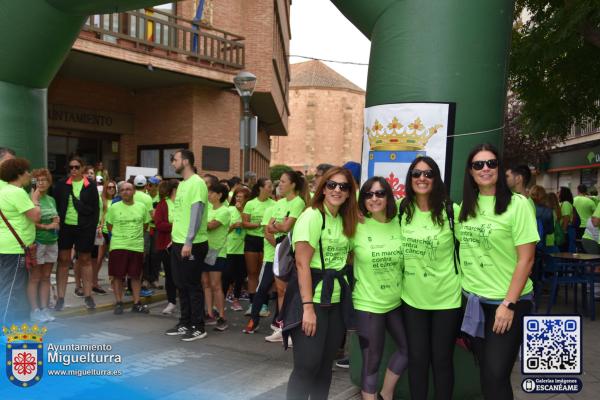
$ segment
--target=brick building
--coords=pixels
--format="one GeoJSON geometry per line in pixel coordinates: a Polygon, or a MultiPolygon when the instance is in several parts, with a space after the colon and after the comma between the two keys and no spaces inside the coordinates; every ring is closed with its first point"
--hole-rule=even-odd
{"type": "Polygon", "coordinates": [[[174,149],[184,147],[192,149],[196,155],[196,166],[203,172],[209,172],[222,177],[241,175],[243,164],[239,138],[239,121],[242,111],[241,101],[233,85],[233,78],[243,69],[257,75],[257,83],[250,107],[259,120],[258,146],[251,154],[251,169],[262,175],[267,175],[270,159],[269,136],[287,135],[288,114],[289,65],[286,56],[289,46],[290,0],[206,0],[199,29],[193,22],[199,0],[185,0],[147,9],[120,13],[89,16],[61,69],[48,90],[48,158],[50,167],[56,176],[64,175],[65,158],[72,152],[80,153],[90,164],[102,160],[112,176],[123,176],[126,165],[156,167],[167,177],[175,175],[169,164],[169,157],[174,149]]]}
{"type": "Polygon", "coordinates": [[[309,61],[291,65],[290,101],[289,133],[288,137],[276,136],[271,137],[271,165],[286,164],[297,170],[301,170],[312,174],[319,163],[339,165],[351,160],[361,162],[363,124],[363,114],[365,102],[365,92],[360,88],[330,68],[320,61],[309,61]]]}

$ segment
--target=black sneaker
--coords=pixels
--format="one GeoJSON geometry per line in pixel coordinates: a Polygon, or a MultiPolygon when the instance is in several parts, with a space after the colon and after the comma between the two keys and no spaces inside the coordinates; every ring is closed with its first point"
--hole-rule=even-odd
{"type": "Polygon", "coordinates": [[[143,306],[141,303],[137,303],[132,306],[132,310],[131,311],[135,313],[140,313],[147,314],[150,312],[148,306],[144,304],[143,306]]]}
{"type": "Polygon", "coordinates": [[[345,357],[347,358],[343,358],[336,361],[335,364],[338,368],[342,368],[347,369],[350,367],[350,363],[349,358],[345,357]]]}
{"type": "Polygon", "coordinates": [[[85,304],[86,308],[92,310],[96,308],[96,305],[92,297],[91,296],[87,296],[86,298],[85,296],[85,304]]]}
{"type": "Polygon", "coordinates": [[[181,339],[183,341],[189,342],[205,338],[207,335],[206,331],[202,328],[191,327],[193,328],[185,334],[181,339]]]}
{"type": "Polygon", "coordinates": [[[83,290],[80,288],[76,288],[74,291],[74,295],[77,297],[81,298],[85,296],[83,290]]]}
{"type": "Polygon", "coordinates": [[[64,310],[64,298],[57,298],[54,308],[54,310],[59,312],[64,310]]]}
{"type": "Polygon", "coordinates": [[[92,290],[95,293],[99,295],[105,295],[108,293],[105,290],[100,287],[93,287],[92,290]]]}
{"type": "Polygon", "coordinates": [[[178,325],[174,327],[165,331],[165,335],[172,336],[185,335],[189,332],[189,328],[182,326],[178,325]]]}
{"type": "Polygon", "coordinates": [[[119,315],[123,314],[123,303],[121,302],[117,302],[114,309],[114,313],[115,315],[119,315]]]}
{"type": "Polygon", "coordinates": [[[218,318],[217,321],[216,325],[214,329],[220,331],[225,331],[228,327],[227,321],[226,320],[222,318],[218,318]]]}

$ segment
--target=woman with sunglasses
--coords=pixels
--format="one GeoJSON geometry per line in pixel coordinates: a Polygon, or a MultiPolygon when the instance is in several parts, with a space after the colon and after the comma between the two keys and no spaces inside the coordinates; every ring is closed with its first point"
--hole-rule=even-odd
{"type": "Polygon", "coordinates": [[[453,354],[460,321],[461,292],[458,261],[455,256],[454,225],[454,208],[449,199],[438,165],[432,158],[426,156],[417,158],[411,163],[406,178],[406,194],[400,205],[402,248],[404,259],[404,274],[402,294],[404,319],[408,341],[409,383],[411,398],[416,400],[427,399],[430,366],[433,372],[434,399],[451,399],[454,385],[453,354]]]}
{"type": "Polygon", "coordinates": [[[263,251],[264,229],[261,223],[264,217],[265,211],[273,206],[275,202],[272,198],[273,186],[271,180],[266,178],[260,178],[252,188],[251,193],[251,200],[245,204],[242,215],[242,226],[246,231],[244,247],[244,253],[246,264],[248,280],[248,289],[250,300],[250,306],[244,315],[250,315],[252,307],[251,305],[257,289],[259,275],[263,261],[263,251]]]}
{"type": "Polygon", "coordinates": [[[471,336],[473,350],[479,361],[482,391],[485,399],[513,399],[510,377],[522,340],[522,317],[532,311],[533,284],[529,278],[535,256],[535,245],[539,238],[536,221],[528,200],[521,195],[512,193],[507,184],[504,168],[497,149],[489,144],[479,144],[468,155],[465,171],[462,205],[460,211],[460,258],[463,275],[462,280],[463,294],[467,301],[462,330],[471,336]]]}
{"type": "Polygon", "coordinates": [[[408,363],[407,352],[407,344],[400,305],[402,292],[402,257],[400,228],[397,217],[397,209],[391,187],[383,177],[372,177],[365,182],[360,191],[358,201],[359,209],[364,216],[364,222],[357,225],[355,237],[350,240],[350,247],[353,253],[354,271],[356,282],[352,295],[353,303],[356,313],[357,328],[363,361],[361,379],[362,399],[378,399],[378,372],[383,353],[386,331],[392,336],[397,348],[390,358],[379,398],[392,399],[395,386],[408,363]]]}
{"type": "Polygon", "coordinates": [[[310,207],[301,214],[296,222],[292,236],[295,253],[297,272],[297,281],[290,280],[286,293],[286,299],[300,297],[298,303],[299,309],[290,312],[302,314],[298,325],[286,331],[285,328],[296,315],[286,315],[287,310],[284,302],[282,314],[284,324],[284,346],[287,341],[287,334],[291,335],[293,342],[294,366],[288,383],[287,399],[327,399],[331,382],[333,360],[345,336],[347,315],[341,311],[351,307],[351,296],[346,265],[349,252],[349,240],[354,236],[358,219],[356,200],[356,187],[351,173],[347,169],[336,167],[326,172],[317,188],[310,207]]]}

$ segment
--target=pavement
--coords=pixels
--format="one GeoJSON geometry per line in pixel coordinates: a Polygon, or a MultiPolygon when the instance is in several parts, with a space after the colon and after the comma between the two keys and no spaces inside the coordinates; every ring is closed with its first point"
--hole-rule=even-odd
{"type": "MultiPolygon", "coordinates": [[[[166,303],[166,293],[162,290],[155,291],[155,295],[142,299],[150,308],[150,315],[133,314],[127,306],[124,315],[116,316],[112,313],[114,298],[110,290],[106,296],[94,295],[98,309],[91,311],[84,308],[83,299],[74,296],[74,279],[69,280],[65,311],[55,314],[58,320],[44,324],[49,330],[44,339],[47,354],[49,345],[74,344],[90,344],[111,345],[111,350],[100,354],[119,355],[122,362],[86,363],[65,365],[55,360],[45,359],[44,374],[40,382],[26,389],[16,387],[0,376],[0,399],[72,399],[93,394],[102,397],[137,399],[179,399],[193,396],[197,399],[251,399],[270,400],[285,398],[285,390],[292,367],[292,350],[284,351],[280,344],[267,343],[263,337],[271,333],[266,321],[260,327],[264,329],[252,336],[240,333],[248,319],[240,312],[226,311],[230,327],[226,332],[216,332],[207,327],[208,337],[191,343],[181,342],[179,338],[164,335],[164,331],[177,323],[177,316],[160,314],[166,303]],[[49,376],[50,371],[82,371],[91,369],[120,371],[121,376],[49,376]]],[[[527,394],[520,388],[523,379],[519,360],[515,365],[512,376],[515,399],[587,400],[599,398],[600,388],[600,321],[590,321],[585,315],[582,319],[583,331],[583,374],[578,376],[583,382],[583,390],[577,394],[527,394]]],[[[334,366],[330,400],[360,399],[360,390],[352,384],[348,371],[334,366]]],[[[552,313],[573,314],[572,300],[566,305],[562,296],[552,313]]],[[[100,284],[108,291],[107,269],[105,265],[100,274],[100,284]]],[[[540,307],[545,311],[545,296],[540,307]]],[[[85,354],[74,352],[64,351],[63,354],[85,354]]]]}

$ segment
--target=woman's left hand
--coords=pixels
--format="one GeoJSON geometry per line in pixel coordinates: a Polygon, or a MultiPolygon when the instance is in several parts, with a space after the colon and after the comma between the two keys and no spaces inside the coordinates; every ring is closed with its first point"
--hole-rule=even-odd
{"type": "Polygon", "coordinates": [[[497,334],[503,334],[509,331],[512,325],[514,315],[514,311],[509,309],[501,303],[496,309],[494,325],[493,326],[493,332],[497,334]]]}

